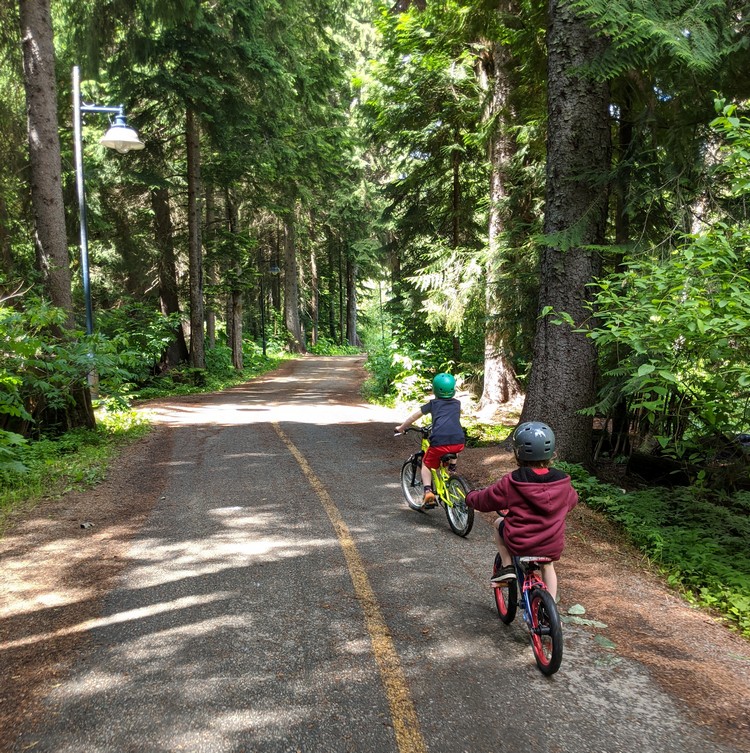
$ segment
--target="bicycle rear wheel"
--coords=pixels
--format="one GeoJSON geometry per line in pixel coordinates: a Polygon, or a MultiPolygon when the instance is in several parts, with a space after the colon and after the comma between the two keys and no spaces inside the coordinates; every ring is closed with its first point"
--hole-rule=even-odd
{"type": "Polygon", "coordinates": [[[422,503],[424,490],[421,475],[421,458],[407,460],[403,465],[401,471],[401,485],[404,496],[409,506],[415,510],[422,510],[422,503]]]}
{"type": "MultiPolygon", "coordinates": [[[[499,617],[502,622],[506,624],[510,624],[516,616],[518,604],[518,582],[514,579],[502,582],[501,585],[493,587],[495,602],[499,617]]],[[[493,566],[493,576],[499,561],[499,555],[498,555],[493,566]]]]}
{"type": "Polygon", "coordinates": [[[446,514],[450,527],[455,534],[464,537],[470,532],[474,521],[474,509],[467,505],[465,499],[467,494],[470,490],[463,478],[457,476],[446,479],[446,493],[449,503],[445,505],[446,514]]]}
{"type": "Polygon", "coordinates": [[[536,662],[541,672],[546,675],[552,675],[558,670],[561,664],[563,653],[563,640],[561,624],[556,606],[552,595],[546,590],[540,587],[536,587],[531,590],[529,601],[531,609],[531,641],[536,662]]]}

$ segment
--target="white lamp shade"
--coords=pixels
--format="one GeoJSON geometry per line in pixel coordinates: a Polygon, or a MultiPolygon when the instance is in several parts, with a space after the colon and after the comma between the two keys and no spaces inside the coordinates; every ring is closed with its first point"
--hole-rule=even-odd
{"type": "Polygon", "coordinates": [[[100,140],[100,143],[121,153],[126,153],[133,150],[140,150],[144,148],[145,144],[141,142],[135,130],[124,124],[114,123],[100,140]]]}

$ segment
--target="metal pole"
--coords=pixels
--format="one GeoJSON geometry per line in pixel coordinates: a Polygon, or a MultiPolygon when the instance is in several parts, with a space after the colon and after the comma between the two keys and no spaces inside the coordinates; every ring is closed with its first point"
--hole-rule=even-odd
{"type": "Polygon", "coordinates": [[[265,298],[263,280],[263,274],[261,271],[260,282],[260,308],[261,320],[262,342],[262,352],[264,357],[266,357],[266,350],[267,346],[266,341],[265,312],[265,298]]]}
{"type": "Polygon", "coordinates": [[[90,286],[87,227],[84,179],[82,153],[81,103],[80,98],[80,74],[78,66],[74,66],[72,75],[73,95],[74,152],[75,156],[76,178],[79,210],[81,266],[86,317],[86,331],[89,336],[93,333],[93,317],[90,286]]]}

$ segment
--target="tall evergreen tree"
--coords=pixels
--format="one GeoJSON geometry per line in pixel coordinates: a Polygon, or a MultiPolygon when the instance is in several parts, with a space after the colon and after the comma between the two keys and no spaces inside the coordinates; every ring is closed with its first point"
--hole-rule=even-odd
{"type": "Polygon", "coordinates": [[[593,405],[596,394],[596,352],[592,341],[575,330],[588,318],[591,293],[587,287],[600,270],[599,246],[603,244],[607,216],[610,145],[608,84],[593,79],[586,71],[606,50],[606,40],[595,35],[588,23],[575,12],[567,0],[549,0],[547,100],[548,114],[545,224],[546,246],[542,252],[540,275],[540,312],[534,344],[532,368],[521,420],[539,420],[551,423],[558,437],[561,458],[574,462],[588,463],[591,458],[592,418],[579,412],[593,405]],[[567,312],[575,324],[556,325],[548,309],[567,312]]]}

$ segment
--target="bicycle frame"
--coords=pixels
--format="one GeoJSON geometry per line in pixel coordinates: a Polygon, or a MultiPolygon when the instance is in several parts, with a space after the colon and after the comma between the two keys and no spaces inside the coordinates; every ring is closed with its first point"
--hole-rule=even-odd
{"type": "MultiPolygon", "coordinates": [[[[446,487],[446,482],[450,477],[447,469],[448,461],[442,460],[438,469],[430,469],[433,485],[433,489],[438,499],[445,505],[449,507],[454,506],[446,487]]],[[[428,437],[422,432],[421,447],[421,456],[422,460],[430,445],[428,437]]]]}
{"type": "Polygon", "coordinates": [[[524,613],[524,619],[528,624],[531,611],[530,598],[531,590],[535,587],[539,587],[546,591],[546,585],[541,577],[538,566],[538,561],[534,561],[524,564],[521,557],[513,556],[513,563],[516,570],[518,581],[521,585],[521,607],[524,613]]]}

